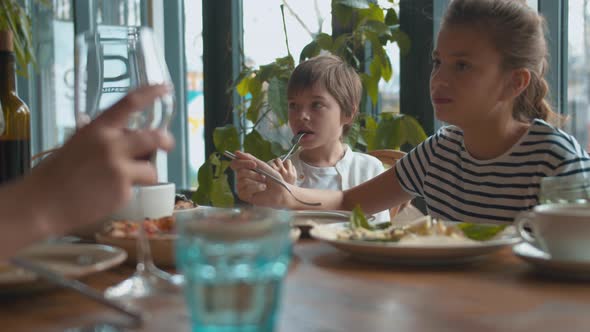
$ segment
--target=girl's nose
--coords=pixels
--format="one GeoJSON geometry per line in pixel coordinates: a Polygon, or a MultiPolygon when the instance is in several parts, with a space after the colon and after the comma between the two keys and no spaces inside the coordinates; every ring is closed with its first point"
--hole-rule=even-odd
{"type": "Polygon", "coordinates": [[[434,69],[431,74],[430,80],[430,84],[431,88],[436,88],[446,86],[448,86],[448,81],[444,72],[441,68],[437,68],[439,69],[434,69]]]}

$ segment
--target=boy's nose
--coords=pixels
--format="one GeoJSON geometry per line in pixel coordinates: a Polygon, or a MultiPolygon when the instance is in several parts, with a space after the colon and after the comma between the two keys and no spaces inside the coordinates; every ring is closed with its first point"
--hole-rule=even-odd
{"type": "Polygon", "coordinates": [[[300,112],[300,117],[299,115],[300,120],[304,121],[308,121],[310,120],[310,116],[308,112],[304,110],[300,112]]]}

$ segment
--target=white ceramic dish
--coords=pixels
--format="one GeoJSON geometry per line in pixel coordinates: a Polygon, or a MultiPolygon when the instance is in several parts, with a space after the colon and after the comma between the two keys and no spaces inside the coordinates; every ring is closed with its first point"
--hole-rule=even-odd
{"type": "Polygon", "coordinates": [[[155,185],[143,186],[137,186],[133,187],[133,192],[131,200],[123,208],[112,215],[110,220],[142,220],[146,218],[155,219],[172,215],[175,203],[175,183],[160,183],[155,185]]]}
{"type": "Polygon", "coordinates": [[[333,223],[335,224],[319,225],[310,230],[311,237],[328,243],[333,246],[358,258],[366,260],[397,264],[420,265],[440,265],[462,263],[471,261],[492,253],[507,246],[514,245],[522,240],[512,231],[504,231],[495,238],[491,240],[474,243],[456,244],[421,244],[365,241],[359,240],[339,240],[336,236],[337,232],[348,227],[348,223],[333,223]]]}
{"type": "MultiPolygon", "coordinates": [[[[109,269],[120,264],[126,259],[127,255],[125,251],[121,249],[99,244],[89,244],[62,243],[58,244],[43,244],[30,247],[20,253],[19,256],[36,263],[61,274],[68,278],[78,279],[83,277],[109,269]]],[[[26,292],[49,288],[53,286],[37,277],[34,273],[26,271],[8,264],[4,264],[0,266],[0,294],[26,292]]]]}
{"type": "Polygon", "coordinates": [[[513,251],[515,255],[533,266],[538,271],[544,274],[556,277],[560,277],[573,279],[590,280],[590,261],[569,261],[554,259],[547,253],[526,242],[524,242],[514,246],[513,251]]]}

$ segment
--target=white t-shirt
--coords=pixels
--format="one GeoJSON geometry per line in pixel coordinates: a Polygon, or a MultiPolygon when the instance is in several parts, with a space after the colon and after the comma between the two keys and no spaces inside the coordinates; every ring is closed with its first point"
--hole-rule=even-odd
{"type": "MultiPolygon", "coordinates": [[[[346,190],[369,180],[383,172],[384,168],[382,162],[370,155],[352,151],[347,144],[345,147],[345,153],[342,159],[333,166],[323,167],[318,167],[310,165],[300,159],[300,150],[293,154],[290,158],[297,172],[297,176],[296,185],[303,188],[307,188],[337,190],[346,190]]],[[[376,221],[387,221],[390,219],[388,210],[375,214],[376,221]]]]}
{"type": "Polygon", "coordinates": [[[517,214],[530,209],[537,204],[541,178],[549,176],[566,176],[590,172],[590,157],[573,137],[537,118],[532,123],[527,133],[505,153],[496,158],[488,160],[477,160],[465,149],[462,130],[455,126],[444,127],[410,152],[395,164],[396,174],[401,185],[408,193],[424,198],[430,215],[444,220],[494,222],[512,222],[517,214]]]}

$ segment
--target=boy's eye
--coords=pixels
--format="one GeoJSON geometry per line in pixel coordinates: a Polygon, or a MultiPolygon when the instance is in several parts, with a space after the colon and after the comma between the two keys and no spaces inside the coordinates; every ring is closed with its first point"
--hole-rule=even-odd
{"type": "Polygon", "coordinates": [[[288,109],[291,110],[295,110],[296,106],[296,104],[292,102],[288,103],[288,109]]]}
{"type": "Polygon", "coordinates": [[[323,105],[319,102],[315,102],[313,103],[312,104],[312,108],[317,109],[323,107],[323,105]]]}

